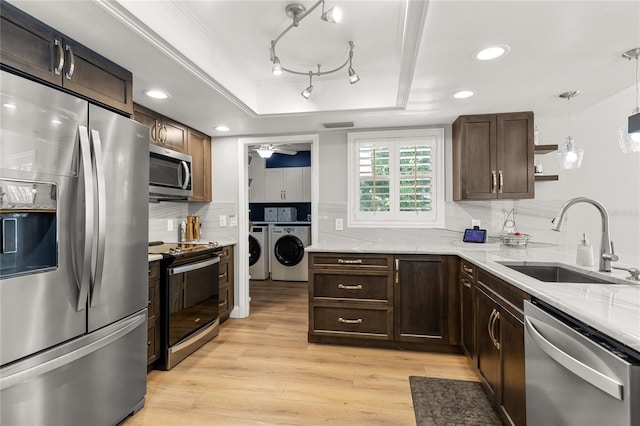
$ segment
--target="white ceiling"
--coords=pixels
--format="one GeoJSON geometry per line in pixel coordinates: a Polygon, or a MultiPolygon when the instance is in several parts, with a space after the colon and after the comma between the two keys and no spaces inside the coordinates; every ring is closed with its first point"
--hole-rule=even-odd
{"type": "MultiPolygon", "coordinates": [[[[313,132],[324,129],[321,123],[353,121],[356,128],[365,128],[449,124],[460,114],[531,110],[545,114],[567,114],[566,101],[559,100],[558,93],[579,89],[582,94],[571,102],[577,112],[635,84],[635,66],[620,57],[622,52],[640,46],[640,1],[512,1],[326,0],[326,7],[341,5],[345,16],[341,25],[321,22],[319,7],[278,42],[277,53],[285,67],[314,72],[319,62],[324,70],[341,65],[347,57],[349,40],[355,43],[353,66],[362,79],[357,85],[348,84],[346,70],[314,79],[314,92],[308,101],[299,95],[308,84],[308,77],[289,74],[273,77],[269,57],[270,42],[291,23],[284,10],[291,1],[271,0],[156,1],[106,0],[61,1],[10,0],[16,6],[134,72],[134,100],[213,136],[313,132]],[[475,60],[472,55],[483,47],[497,44],[510,45],[509,54],[495,61],[483,62],[475,60]],[[172,94],[168,101],[148,99],[142,91],[158,87],[172,94]],[[450,94],[462,88],[476,90],[478,95],[466,100],[454,100],[450,94]],[[231,132],[222,135],[213,128],[220,123],[231,127],[231,132]]],[[[314,1],[301,1],[308,8],[314,1]]]]}

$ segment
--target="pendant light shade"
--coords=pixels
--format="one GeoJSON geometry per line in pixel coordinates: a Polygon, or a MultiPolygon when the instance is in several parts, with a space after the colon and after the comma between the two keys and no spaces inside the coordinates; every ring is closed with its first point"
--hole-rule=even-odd
{"type": "Polygon", "coordinates": [[[571,99],[579,94],[579,91],[573,91],[565,92],[559,95],[560,98],[567,99],[569,103],[568,136],[563,143],[559,144],[558,155],[559,165],[561,169],[568,170],[579,168],[581,166],[584,154],[584,150],[580,148],[576,148],[575,141],[571,135],[571,99]]]}
{"type": "Polygon", "coordinates": [[[623,153],[640,153],[640,121],[639,94],[638,63],[640,55],[640,48],[632,49],[622,54],[623,58],[630,60],[635,58],[636,62],[636,83],[635,87],[636,91],[636,106],[626,123],[618,129],[618,142],[623,153]]]}

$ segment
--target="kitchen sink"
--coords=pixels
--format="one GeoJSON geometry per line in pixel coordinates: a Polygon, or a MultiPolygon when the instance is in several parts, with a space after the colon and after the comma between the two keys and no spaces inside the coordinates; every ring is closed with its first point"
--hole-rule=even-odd
{"type": "Polygon", "coordinates": [[[608,278],[596,276],[593,272],[582,271],[576,268],[558,263],[532,262],[497,262],[516,271],[544,282],[579,283],[612,284],[623,284],[623,281],[613,278],[608,278]]]}

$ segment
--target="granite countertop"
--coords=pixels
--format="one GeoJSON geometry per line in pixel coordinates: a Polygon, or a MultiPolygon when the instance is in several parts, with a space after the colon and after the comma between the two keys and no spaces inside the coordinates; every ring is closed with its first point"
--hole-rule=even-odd
{"type": "MultiPolygon", "coordinates": [[[[440,237],[429,242],[417,244],[411,243],[367,243],[355,244],[346,242],[313,244],[304,250],[310,252],[371,253],[406,254],[431,254],[456,255],[469,261],[534,296],[554,306],[568,314],[635,350],[640,352],[640,283],[628,281],[628,284],[588,284],[543,282],[515,271],[497,262],[502,261],[535,261],[564,263],[575,267],[575,252],[568,252],[565,248],[543,243],[530,243],[528,248],[521,249],[502,246],[498,243],[477,244],[471,243],[464,243],[453,237],[440,237]]],[[[611,273],[597,273],[597,266],[592,268],[580,267],[584,271],[624,280],[629,274],[624,271],[615,270],[611,273]]],[[[638,266],[616,262],[620,266],[638,266]]]]}

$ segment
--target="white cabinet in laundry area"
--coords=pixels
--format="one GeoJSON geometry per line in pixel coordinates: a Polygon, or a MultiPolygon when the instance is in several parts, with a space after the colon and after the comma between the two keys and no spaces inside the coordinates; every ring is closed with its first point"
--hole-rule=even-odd
{"type": "Polygon", "coordinates": [[[310,187],[310,167],[263,168],[259,168],[259,163],[250,165],[249,176],[251,180],[250,191],[250,202],[311,202],[310,187]]]}

